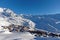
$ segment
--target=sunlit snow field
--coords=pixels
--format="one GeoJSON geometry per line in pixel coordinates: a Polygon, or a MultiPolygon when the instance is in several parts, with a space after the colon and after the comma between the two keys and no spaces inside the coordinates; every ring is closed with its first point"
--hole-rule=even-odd
{"type": "Polygon", "coordinates": [[[0,33],[0,40],[34,40],[35,36],[34,36],[29,33],[0,33]]]}
{"type": "Polygon", "coordinates": [[[60,40],[60,38],[48,37],[37,37],[33,35],[35,34],[32,35],[31,33],[27,32],[9,32],[9,30],[7,28],[6,30],[1,27],[2,26],[7,26],[11,24],[13,24],[17,25],[15,24],[20,25],[27,26],[31,29],[29,30],[34,30],[34,28],[45,30],[50,32],[54,32],[58,33],[59,32],[60,34],[60,15],[59,14],[51,15],[25,15],[21,14],[23,15],[18,15],[13,12],[12,10],[5,8],[0,8],[0,40],[60,40]],[[59,16],[59,17],[58,18],[58,16],[59,16]]]}

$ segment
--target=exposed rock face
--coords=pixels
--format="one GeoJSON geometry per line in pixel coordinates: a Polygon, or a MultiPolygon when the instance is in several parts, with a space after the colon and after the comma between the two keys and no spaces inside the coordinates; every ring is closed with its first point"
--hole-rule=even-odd
{"type": "Polygon", "coordinates": [[[5,26],[1,26],[5,29],[9,29],[10,32],[17,31],[15,32],[20,32],[27,31],[31,28],[24,26],[17,25],[11,24],[13,25],[5,26]]]}
{"type": "Polygon", "coordinates": [[[38,30],[34,29],[36,30],[28,30],[31,28],[24,26],[17,25],[11,24],[13,25],[6,26],[2,26],[4,29],[8,29],[10,33],[11,32],[30,32],[31,34],[35,34],[35,36],[39,36],[48,37],[60,37],[60,34],[56,33],[48,32],[49,31],[38,30]]]}

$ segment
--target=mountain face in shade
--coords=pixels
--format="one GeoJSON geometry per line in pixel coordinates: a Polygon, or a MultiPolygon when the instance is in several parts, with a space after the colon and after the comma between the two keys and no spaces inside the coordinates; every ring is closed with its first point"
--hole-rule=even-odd
{"type": "MultiPolygon", "coordinates": [[[[56,14],[44,15],[26,15],[22,14],[19,16],[25,17],[23,18],[29,19],[35,23],[35,25],[36,23],[35,28],[45,30],[49,32],[60,33],[60,14],[56,14]]],[[[37,37],[37,40],[48,40],[46,39],[51,40],[60,40],[59,38],[49,38],[51,37],[47,38],[43,38],[37,37]]]]}
{"type": "Polygon", "coordinates": [[[34,23],[35,21],[36,27],[35,25],[36,28],[46,30],[52,32],[60,32],[59,29],[60,31],[60,14],[52,14],[48,15],[24,15],[21,17],[26,17],[24,18],[29,19],[33,21],[34,23]]]}

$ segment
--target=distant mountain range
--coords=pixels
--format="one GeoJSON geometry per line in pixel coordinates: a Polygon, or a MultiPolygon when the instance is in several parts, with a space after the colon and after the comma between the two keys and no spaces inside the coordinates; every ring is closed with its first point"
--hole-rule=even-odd
{"type": "Polygon", "coordinates": [[[36,24],[35,26],[36,28],[46,30],[52,32],[60,32],[60,14],[51,14],[49,15],[19,15],[22,16],[24,18],[28,19],[32,21],[36,24]]]}
{"type": "MultiPolygon", "coordinates": [[[[16,40],[20,40],[20,38],[24,38],[21,40],[25,39],[27,40],[32,38],[32,39],[36,37],[33,35],[29,33],[23,33],[23,34],[22,33],[10,33],[10,32],[8,32],[8,29],[6,30],[3,29],[1,26],[8,26],[12,24],[14,24],[14,25],[21,25],[21,26],[26,26],[29,27],[31,30],[34,30],[36,28],[37,29],[45,30],[50,32],[60,32],[60,14],[51,14],[51,15],[24,15],[24,14],[20,14],[20,15],[18,15],[11,10],[6,8],[0,8],[0,34],[1,36],[0,37],[2,36],[3,38],[0,39],[3,40],[4,38],[5,40],[12,40],[16,38],[15,36],[17,36],[17,39],[16,40]],[[7,35],[5,35],[6,33],[7,35]],[[8,34],[10,34],[8,35],[8,34]],[[25,34],[27,34],[25,35],[25,34]],[[26,37],[26,36],[28,36],[26,37]],[[27,37],[29,37],[27,38],[27,37]],[[30,38],[30,37],[32,37],[30,38]],[[3,36],[2,36],[3,35],[3,36]],[[21,35],[21,36],[20,35],[21,35]],[[19,38],[19,39],[18,38],[19,38]]],[[[38,37],[37,40],[39,39],[40,40],[38,37]]],[[[53,40],[54,40],[54,39],[53,40]]]]}

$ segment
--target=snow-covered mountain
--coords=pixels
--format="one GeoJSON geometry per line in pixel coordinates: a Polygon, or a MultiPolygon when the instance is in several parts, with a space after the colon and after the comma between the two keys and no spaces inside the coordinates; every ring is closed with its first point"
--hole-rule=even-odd
{"type": "Polygon", "coordinates": [[[29,27],[31,29],[29,30],[34,30],[36,27],[36,29],[40,29],[45,30],[51,32],[57,32],[55,33],[60,32],[60,26],[59,28],[60,24],[60,14],[46,15],[25,15],[21,14],[19,15],[15,13],[11,10],[6,8],[0,8],[0,40],[56,40],[60,40],[59,38],[55,38],[47,37],[49,38],[40,37],[36,37],[30,33],[28,32],[21,32],[23,33],[19,32],[20,33],[14,32],[9,32],[9,30],[7,29],[5,29],[1,26],[8,26],[12,24],[16,25],[25,26],[29,27]],[[34,39],[34,38],[35,38],[36,39],[34,39]]]}
{"type": "Polygon", "coordinates": [[[35,23],[28,19],[23,18],[20,16],[19,16],[11,10],[6,8],[0,8],[0,26],[4,26],[5,25],[6,26],[12,24],[19,25],[23,26],[21,25],[26,26],[27,26],[31,28],[34,28],[35,27],[35,23]]]}
{"type": "MultiPolygon", "coordinates": [[[[43,30],[46,30],[51,32],[57,32],[57,31],[60,32],[59,30],[60,30],[60,27],[59,27],[60,26],[60,14],[50,14],[50,15],[23,15],[22,17],[26,18],[26,19],[29,19],[32,20],[36,25],[35,25],[36,28],[38,28],[38,29],[43,29],[43,30]]],[[[21,15],[20,16],[21,16],[21,15]]]]}
{"type": "Polygon", "coordinates": [[[18,15],[11,10],[6,8],[0,8],[0,40],[29,40],[34,38],[34,36],[29,33],[13,33],[8,31],[10,30],[6,29],[5,29],[1,26],[8,26],[12,24],[16,25],[25,26],[29,27],[31,30],[34,30],[35,26],[35,23],[28,19],[22,17],[18,15]],[[27,37],[28,37],[28,38],[27,39],[27,37]]]}
{"type": "MultiPolygon", "coordinates": [[[[50,32],[59,33],[60,33],[60,14],[56,14],[44,15],[25,15],[21,14],[20,16],[24,17],[24,18],[32,20],[36,25],[35,24],[35,28],[45,30],[50,32]]],[[[42,38],[38,37],[37,40],[48,40],[46,39],[51,40],[60,40],[60,39],[56,38],[42,38]]]]}

